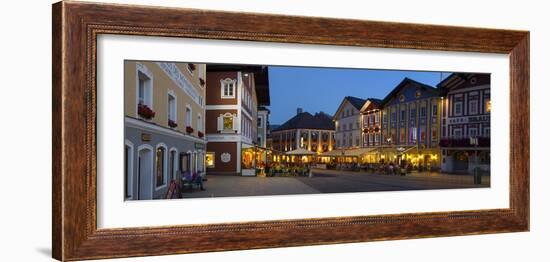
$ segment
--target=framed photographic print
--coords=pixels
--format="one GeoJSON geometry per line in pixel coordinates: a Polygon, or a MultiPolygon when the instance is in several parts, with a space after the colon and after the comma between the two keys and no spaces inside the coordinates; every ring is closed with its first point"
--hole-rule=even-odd
{"type": "Polygon", "coordinates": [[[529,32],[521,31],[212,11],[188,9],[73,2],[54,3],[53,7],[53,257],[59,260],[92,259],[400,239],[525,231],[529,231],[529,32]]]}

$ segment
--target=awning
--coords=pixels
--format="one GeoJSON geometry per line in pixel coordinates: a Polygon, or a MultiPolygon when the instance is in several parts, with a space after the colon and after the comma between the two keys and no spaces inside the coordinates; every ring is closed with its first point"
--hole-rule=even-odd
{"type": "Polygon", "coordinates": [[[411,150],[411,149],[415,149],[417,147],[415,146],[410,146],[406,147],[402,146],[400,146],[393,149],[397,152],[397,153],[402,154],[407,152],[411,150]]]}
{"type": "Polygon", "coordinates": [[[320,156],[325,156],[336,157],[340,156],[353,157],[359,157],[363,155],[376,150],[376,148],[356,148],[352,149],[339,149],[333,150],[329,152],[322,153],[320,156]]]}
{"type": "Polygon", "coordinates": [[[305,149],[303,148],[299,148],[285,153],[287,155],[316,155],[316,153],[305,149]]]}
{"type": "Polygon", "coordinates": [[[416,148],[416,146],[402,147],[404,146],[398,146],[396,147],[381,147],[377,148],[377,151],[381,153],[389,153],[402,154],[407,152],[411,150],[416,148]]]}
{"type": "Polygon", "coordinates": [[[322,154],[319,155],[321,156],[325,156],[329,157],[342,156],[343,154],[342,155],[342,150],[340,149],[336,149],[331,151],[330,151],[322,153],[322,154]]]}
{"type": "Polygon", "coordinates": [[[376,151],[376,148],[357,148],[359,149],[355,149],[351,150],[350,154],[357,155],[357,156],[361,156],[367,154],[371,152],[376,151]]]}

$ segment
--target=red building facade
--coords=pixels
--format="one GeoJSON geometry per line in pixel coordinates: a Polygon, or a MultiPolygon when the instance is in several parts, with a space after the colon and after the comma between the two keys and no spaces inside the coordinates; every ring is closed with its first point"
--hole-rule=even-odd
{"type": "Polygon", "coordinates": [[[211,174],[245,175],[250,173],[254,176],[255,161],[254,154],[249,154],[248,149],[256,148],[258,133],[258,106],[269,106],[269,95],[263,94],[269,90],[267,83],[267,68],[258,66],[207,65],[206,90],[206,137],[208,141],[206,159],[207,171],[211,174]],[[253,170],[245,173],[245,169],[253,170]]]}

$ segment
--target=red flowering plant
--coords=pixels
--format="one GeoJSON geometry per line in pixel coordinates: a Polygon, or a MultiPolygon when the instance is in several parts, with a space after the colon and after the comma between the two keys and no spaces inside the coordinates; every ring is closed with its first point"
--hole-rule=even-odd
{"type": "Polygon", "coordinates": [[[203,134],[200,130],[198,133],[198,137],[201,138],[205,137],[204,136],[204,132],[203,134]]]}
{"type": "Polygon", "coordinates": [[[168,126],[171,126],[169,127],[174,128],[178,126],[178,124],[173,120],[169,119],[168,122],[168,126]]]}
{"type": "Polygon", "coordinates": [[[186,128],[186,132],[189,134],[193,133],[194,130],[193,129],[191,126],[187,126],[186,128]]]}
{"type": "Polygon", "coordinates": [[[191,71],[194,71],[196,68],[195,64],[189,63],[188,66],[191,71]]]}
{"type": "Polygon", "coordinates": [[[146,119],[151,119],[155,117],[155,112],[150,108],[146,105],[140,103],[139,105],[138,103],[138,115],[146,119]]]}
{"type": "Polygon", "coordinates": [[[203,78],[199,78],[200,85],[203,86],[204,86],[206,82],[205,81],[203,78]]]}

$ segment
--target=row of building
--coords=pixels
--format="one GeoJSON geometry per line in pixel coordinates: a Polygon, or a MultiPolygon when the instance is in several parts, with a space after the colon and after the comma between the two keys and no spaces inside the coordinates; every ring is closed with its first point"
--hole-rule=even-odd
{"type": "Polygon", "coordinates": [[[269,123],[270,105],[269,80],[267,66],[258,66],[137,61],[126,61],[124,65],[124,118],[125,142],[124,159],[125,199],[151,199],[164,198],[170,183],[182,173],[239,175],[248,176],[259,175],[270,162],[289,161],[288,153],[299,149],[309,153],[308,161],[328,163],[373,163],[406,161],[417,166],[436,167],[444,171],[468,171],[476,167],[489,168],[490,107],[490,76],[483,74],[452,74],[435,87],[406,78],[383,99],[345,97],[333,116],[322,112],[311,114],[298,108],[297,114],[280,126],[274,127],[269,123]]]}
{"type": "Polygon", "coordinates": [[[272,131],[271,138],[272,148],[276,151],[288,152],[300,148],[317,153],[316,162],[331,163],[353,163],[362,164],[391,162],[397,164],[405,164],[425,170],[440,170],[444,172],[473,172],[475,167],[488,171],[490,167],[490,74],[478,74],[452,73],[435,87],[405,78],[383,99],[369,98],[365,99],[348,96],[344,98],[332,118],[321,112],[314,115],[298,110],[297,115],[272,131]]]}

